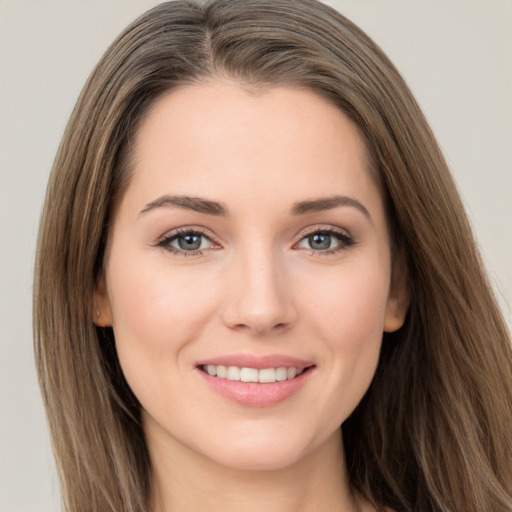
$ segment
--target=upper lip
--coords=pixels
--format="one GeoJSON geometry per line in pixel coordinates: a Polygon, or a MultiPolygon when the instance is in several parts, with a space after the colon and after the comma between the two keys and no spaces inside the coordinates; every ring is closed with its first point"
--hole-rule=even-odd
{"type": "Polygon", "coordinates": [[[236,366],[241,368],[245,367],[259,369],[285,367],[289,368],[294,367],[298,369],[304,369],[314,365],[313,362],[286,355],[278,354],[271,354],[260,356],[248,354],[232,354],[228,355],[215,357],[198,361],[197,366],[210,365],[236,366]]]}

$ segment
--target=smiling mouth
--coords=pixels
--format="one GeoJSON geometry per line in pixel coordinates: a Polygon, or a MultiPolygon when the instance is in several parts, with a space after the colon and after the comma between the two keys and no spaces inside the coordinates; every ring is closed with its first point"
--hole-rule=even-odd
{"type": "Polygon", "coordinates": [[[230,381],[238,381],[246,383],[262,383],[269,384],[277,382],[281,382],[294,379],[314,366],[304,368],[288,367],[265,368],[261,369],[246,367],[215,365],[207,364],[209,365],[200,365],[199,369],[211,376],[230,381]]]}

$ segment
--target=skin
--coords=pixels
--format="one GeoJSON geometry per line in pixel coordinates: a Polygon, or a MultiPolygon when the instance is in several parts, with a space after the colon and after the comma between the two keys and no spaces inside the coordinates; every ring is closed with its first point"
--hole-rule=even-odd
{"type": "Polygon", "coordinates": [[[105,277],[97,290],[98,325],[113,325],[121,367],[140,404],[154,473],[153,510],[267,511],[374,510],[349,488],[344,460],[340,426],[358,404],[372,380],[378,360],[383,331],[393,331],[402,326],[409,301],[400,268],[392,269],[388,228],[380,192],[368,169],[365,147],[354,125],[336,108],[310,91],[276,86],[254,94],[235,83],[218,80],[177,89],[159,99],[143,121],[135,141],[134,175],[113,219],[105,265],[105,277]],[[311,361],[315,364],[301,390],[280,403],[267,407],[247,407],[220,396],[206,385],[196,366],[199,360],[232,354],[282,354],[311,361]],[[171,205],[147,206],[165,194],[198,197],[221,203],[229,212],[222,217],[171,205]],[[363,208],[351,203],[295,215],[290,211],[297,202],[340,195],[357,201],[363,208]],[[190,255],[177,254],[179,239],[168,239],[175,229],[202,231],[201,250],[190,255]],[[318,249],[307,236],[322,230],[335,229],[343,236],[331,235],[329,249],[318,249]]]}

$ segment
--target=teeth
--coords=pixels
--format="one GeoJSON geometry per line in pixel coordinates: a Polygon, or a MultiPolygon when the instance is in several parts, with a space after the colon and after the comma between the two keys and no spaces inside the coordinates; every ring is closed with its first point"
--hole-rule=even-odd
{"type": "Polygon", "coordinates": [[[263,369],[259,370],[259,379],[258,379],[260,383],[271,383],[276,382],[276,370],[273,368],[269,368],[267,369],[263,369]]]}
{"type": "Polygon", "coordinates": [[[283,381],[287,380],[287,368],[283,367],[281,367],[276,369],[276,380],[279,381],[283,381]]]}
{"type": "Polygon", "coordinates": [[[284,367],[260,369],[245,367],[242,368],[234,366],[227,367],[222,365],[204,365],[203,370],[210,375],[229,380],[236,381],[259,383],[273,383],[292,379],[302,374],[305,369],[298,369],[294,367],[284,367]]]}
{"type": "Polygon", "coordinates": [[[227,369],[226,367],[221,365],[217,365],[216,368],[216,376],[222,378],[226,378],[227,374],[227,369]]]}
{"type": "Polygon", "coordinates": [[[245,368],[245,367],[240,370],[240,380],[244,382],[258,382],[259,375],[259,371],[257,369],[251,368],[245,368]]]}
{"type": "Polygon", "coordinates": [[[229,380],[235,381],[239,381],[240,379],[240,368],[232,366],[227,367],[227,373],[226,378],[229,380]]]}

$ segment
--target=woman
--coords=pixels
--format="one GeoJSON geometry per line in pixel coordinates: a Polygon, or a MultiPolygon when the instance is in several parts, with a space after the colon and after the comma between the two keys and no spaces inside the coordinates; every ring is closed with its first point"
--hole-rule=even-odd
{"type": "Polygon", "coordinates": [[[68,126],[52,172],[40,231],[35,290],[35,335],[39,369],[67,510],[250,510],[264,506],[271,510],[511,510],[512,506],[512,421],[512,356],[507,332],[489,287],[460,200],[437,145],[415,101],[392,64],[360,30],[332,9],[313,1],[223,1],[163,3],[134,22],[110,47],[86,84],[68,126]]]}

